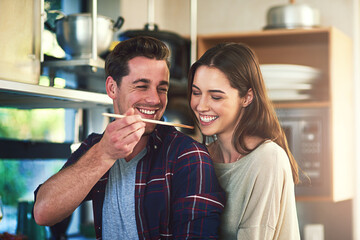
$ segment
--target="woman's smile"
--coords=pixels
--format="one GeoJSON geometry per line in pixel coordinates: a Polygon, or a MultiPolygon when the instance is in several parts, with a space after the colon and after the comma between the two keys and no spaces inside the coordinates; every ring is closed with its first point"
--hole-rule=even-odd
{"type": "Polygon", "coordinates": [[[209,125],[214,121],[219,118],[217,117],[219,116],[209,115],[205,115],[199,114],[199,120],[202,125],[209,125]]]}

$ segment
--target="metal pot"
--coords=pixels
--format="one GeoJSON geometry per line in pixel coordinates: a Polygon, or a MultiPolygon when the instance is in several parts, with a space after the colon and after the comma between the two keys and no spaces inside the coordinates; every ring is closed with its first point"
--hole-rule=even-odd
{"type": "Polygon", "coordinates": [[[270,29],[285,28],[289,29],[300,28],[307,28],[318,27],[320,24],[320,15],[318,10],[314,9],[309,6],[305,4],[296,4],[292,0],[290,4],[275,6],[269,9],[267,16],[267,26],[263,29],[270,29]]]}
{"type": "MultiPolygon", "coordinates": [[[[90,13],[82,13],[78,14],[65,15],[55,20],[55,31],[57,40],[59,44],[67,54],[74,58],[86,58],[91,57],[92,41],[92,17],[90,13]]],[[[109,49],[114,37],[114,33],[120,29],[124,21],[123,17],[119,17],[115,23],[112,19],[97,14],[97,54],[100,55],[104,53],[109,49]]]]}
{"type": "Polygon", "coordinates": [[[182,37],[176,33],[167,31],[160,31],[156,24],[153,25],[154,30],[151,30],[150,24],[146,24],[144,29],[136,30],[128,30],[120,34],[119,35],[119,40],[121,41],[138,36],[150,36],[158,39],[162,41],[167,45],[170,50],[170,77],[174,79],[182,80],[186,78],[188,70],[190,66],[190,41],[182,37]]]}

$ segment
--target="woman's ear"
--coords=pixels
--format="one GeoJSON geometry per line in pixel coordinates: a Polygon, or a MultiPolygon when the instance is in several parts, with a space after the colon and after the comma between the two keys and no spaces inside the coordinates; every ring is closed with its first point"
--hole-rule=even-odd
{"type": "Polygon", "coordinates": [[[106,80],[106,91],[108,96],[112,99],[114,99],[116,96],[116,92],[117,84],[115,80],[110,76],[108,76],[106,80]]]}
{"type": "Polygon", "coordinates": [[[251,87],[243,98],[244,99],[243,102],[243,107],[246,107],[251,104],[252,101],[254,96],[253,95],[253,91],[251,87]]]}

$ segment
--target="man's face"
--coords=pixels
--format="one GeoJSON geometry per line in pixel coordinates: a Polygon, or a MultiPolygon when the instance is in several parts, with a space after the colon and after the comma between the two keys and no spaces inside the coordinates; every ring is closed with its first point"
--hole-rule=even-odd
{"type": "MultiPolygon", "coordinates": [[[[114,102],[114,112],[120,114],[124,114],[129,108],[133,108],[136,114],[140,115],[143,118],[158,120],[161,118],[164,113],[167,103],[167,94],[169,86],[169,70],[165,61],[163,60],[150,59],[145,57],[135,57],[129,61],[128,66],[129,64],[130,73],[126,76],[122,78],[120,86],[116,86],[114,102]]],[[[155,124],[147,123],[145,133],[150,133],[155,129],[155,124]]]]}

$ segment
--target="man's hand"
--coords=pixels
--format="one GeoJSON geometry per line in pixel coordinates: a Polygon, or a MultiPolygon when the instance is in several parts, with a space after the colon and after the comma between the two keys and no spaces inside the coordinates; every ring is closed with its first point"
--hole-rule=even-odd
{"type": "Polygon", "coordinates": [[[146,122],[145,124],[139,115],[134,115],[134,109],[130,107],[125,114],[127,116],[121,119],[117,119],[109,124],[108,125],[98,147],[106,154],[107,158],[115,161],[117,159],[126,157],[132,153],[135,146],[138,143],[145,131],[146,122]]]}

